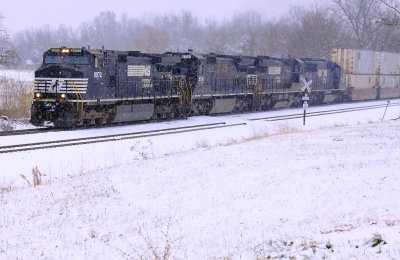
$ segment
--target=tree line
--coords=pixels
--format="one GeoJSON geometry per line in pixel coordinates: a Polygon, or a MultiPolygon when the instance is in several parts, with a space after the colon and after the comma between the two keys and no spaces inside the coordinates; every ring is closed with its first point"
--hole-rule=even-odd
{"type": "Polygon", "coordinates": [[[210,53],[242,55],[283,57],[292,56],[330,59],[330,53],[333,48],[353,48],[379,51],[400,52],[400,33],[398,3],[393,0],[331,0],[324,5],[315,5],[309,9],[300,6],[291,8],[285,15],[277,19],[269,19],[254,11],[235,15],[229,20],[222,21],[212,20],[202,21],[191,13],[187,11],[183,11],[179,14],[156,16],[144,19],[133,18],[123,15],[119,17],[113,12],[109,11],[101,12],[93,20],[83,23],[77,28],[72,28],[64,25],[54,28],[47,26],[40,28],[23,30],[14,34],[11,39],[4,27],[0,26],[0,63],[7,66],[30,67],[37,67],[42,61],[42,53],[49,48],[62,46],[100,48],[123,50],[136,50],[148,52],[185,51],[192,48],[195,53],[210,53]]]}

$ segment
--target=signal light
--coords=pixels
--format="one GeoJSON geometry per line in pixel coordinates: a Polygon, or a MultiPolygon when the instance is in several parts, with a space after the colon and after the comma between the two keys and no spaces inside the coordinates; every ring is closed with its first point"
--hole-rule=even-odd
{"type": "Polygon", "coordinates": [[[36,93],[35,96],[36,98],[40,98],[41,97],[41,93],[36,93]]]}
{"type": "Polygon", "coordinates": [[[66,94],[64,93],[63,93],[60,95],[61,99],[65,99],[66,98],[66,94]]]}

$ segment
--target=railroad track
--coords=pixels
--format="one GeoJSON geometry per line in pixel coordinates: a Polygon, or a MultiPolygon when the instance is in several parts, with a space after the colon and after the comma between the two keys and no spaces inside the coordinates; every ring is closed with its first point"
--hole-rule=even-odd
{"type": "MultiPolygon", "coordinates": [[[[84,129],[99,128],[114,127],[120,125],[125,125],[138,124],[138,122],[126,122],[128,123],[106,125],[102,126],[88,126],[68,129],[60,128],[49,127],[43,128],[36,128],[19,130],[5,131],[0,131],[0,136],[4,136],[21,135],[43,133],[49,132],[70,131],[84,129]]],[[[356,111],[371,109],[386,107],[386,104],[381,104],[379,105],[354,107],[350,108],[342,109],[338,109],[322,111],[306,113],[308,117],[324,115],[339,113],[351,112],[356,111]]],[[[284,115],[280,116],[264,117],[260,118],[248,119],[251,121],[261,120],[272,121],[277,121],[291,119],[301,118],[303,115],[303,113],[299,114],[284,115]]],[[[400,103],[393,103],[388,106],[399,106],[400,103]]],[[[145,121],[140,123],[146,123],[145,121]]]]}
{"type": "Polygon", "coordinates": [[[0,136],[4,136],[21,135],[29,134],[42,133],[52,131],[62,131],[62,129],[44,128],[33,128],[31,129],[16,130],[8,131],[0,131],[0,136]]]}
{"type": "Polygon", "coordinates": [[[18,135],[33,134],[49,132],[70,131],[86,129],[95,129],[112,127],[121,126],[126,126],[139,124],[143,124],[151,122],[152,121],[142,121],[140,122],[131,122],[119,123],[103,125],[99,126],[93,125],[78,126],[74,128],[57,128],[50,126],[52,127],[40,127],[36,128],[19,130],[5,131],[0,131],[0,136],[9,136],[18,135]]]}
{"type": "MultiPolygon", "coordinates": [[[[384,104],[365,106],[361,106],[348,108],[336,109],[320,111],[313,112],[309,112],[305,115],[308,117],[322,116],[325,115],[336,114],[352,112],[359,111],[383,108],[394,106],[400,106],[400,103],[394,103],[387,105],[388,104],[384,104]]],[[[297,114],[292,114],[286,115],[276,116],[257,118],[249,119],[249,121],[257,121],[261,120],[268,121],[278,121],[294,119],[302,118],[304,114],[302,113],[295,113],[297,114]]]]}
{"type": "Polygon", "coordinates": [[[99,136],[82,138],[68,139],[52,141],[32,143],[13,145],[4,146],[0,146],[0,154],[7,153],[27,151],[72,146],[116,141],[139,138],[157,136],[167,135],[181,133],[198,131],[221,128],[233,127],[235,126],[246,125],[246,123],[227,124],[224,122],[218,122],[220,123],[215,123],[171,128],[160,129],[147,131],[135,132],[119,134],[99,136]]]}

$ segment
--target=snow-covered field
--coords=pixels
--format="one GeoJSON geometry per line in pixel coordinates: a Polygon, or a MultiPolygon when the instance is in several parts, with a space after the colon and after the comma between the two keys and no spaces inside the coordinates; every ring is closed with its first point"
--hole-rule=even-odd
{"type": "Polygon", "coordinates": [[[22,70],[4,69],[0,69],[0,80],[1,78],[10,79],[16,81],[29,82],[33,82],[34,78],[34,71],[32,70],[22,70]]]}
{"type": "MultiPolygon", "coordinates": [[[[400,121],[389,120],[400,116],[400,107],[390,107],[381,123],[385,108],[359,112],[308,118],[305,126],[297,119],[280,122],[248,121],[248,119],[302,111],[296,110],[217,117],[194,117],[187,120],[100,129],[70,131],[24,136],[0,137],[1,145],[145,130],[223,121],[229,123],[247,122],[245,126],[114,142],[0,155],[0,258],[44,259],[152,259],[165,256],[170,259],[266,259],[270,258],[305,259],[400,259],[400,121]],[[32,187],[32,170],[36,165],[42,175],[42,184],[32,187]]],[[[345,107],[351,105],[334,105],[328,109],[345,107]]],[[[367,104],[386,103],[381,101],[367,104]]]]}

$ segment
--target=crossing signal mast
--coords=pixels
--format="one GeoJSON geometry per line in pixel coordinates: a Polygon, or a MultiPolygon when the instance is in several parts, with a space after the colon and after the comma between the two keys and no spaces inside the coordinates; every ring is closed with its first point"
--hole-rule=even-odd
{"type": "Polygon", "coordinates": [[[308,107],[308,102],[310,98],[309,98],[308,94],[312,93],[311,92],[311,88],[312,80],[308,81],[305,79],[303,79],[304,86],[301,88],[302,92],[304,92],[304,97],[302,97],[303,103],[303,107],[304,111],[303,116],[303,125],[305,125],[306,113],[306,111],[308,107]]]}

